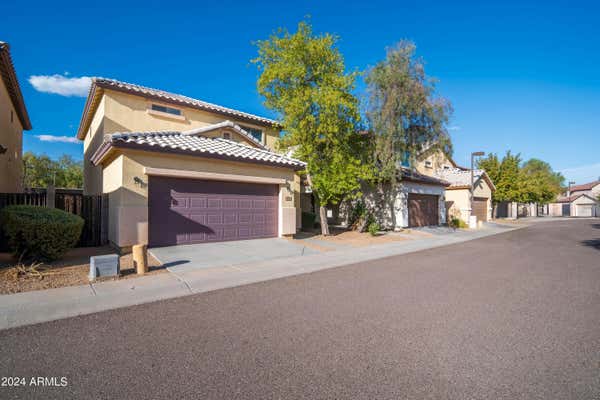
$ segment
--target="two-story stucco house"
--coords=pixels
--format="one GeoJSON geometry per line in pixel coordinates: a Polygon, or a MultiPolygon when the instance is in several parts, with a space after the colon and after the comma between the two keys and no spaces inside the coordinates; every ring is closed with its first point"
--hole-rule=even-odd
{"type": "Polygon", "coordinates": [[[470,191],[471,185],[471,170],[467,168],[459,166],[447,155],[442,152],[438,152],[417,163],[416,170],[425,175],[436,177],[450,183],[445,189],[445,198],[446,208],[449,216],[460,218],[468,224],[470,215],[477,216],[477,221],[489,221],[492,217],[492,195],[495,190],[495,186],[485,171],[478,169],[473,170],[473,189],[472,208],[470,191]]]}
{"type": "Polygon", "coordinates": [[[0,192],[23,192],[23,174],[22,141],[23,130],[31,130],[32,126],[25,105],[11,57],[8,43],[0,42],[0,192]]]}
{"type": "Polygon", "coordinates": [[[89,194],[109,194],[109,240],[114,246],[125,250],[137,243],[159,246],[283,236],[295,233],[300,219],[299,198],[300,181],[297,171],[302,170],[306,164],[275,152],[280,132],[275,121],[269,119],[164,91],[108,79],[93,78],[77,135],[84,143],[84,193],[89,194]]]}

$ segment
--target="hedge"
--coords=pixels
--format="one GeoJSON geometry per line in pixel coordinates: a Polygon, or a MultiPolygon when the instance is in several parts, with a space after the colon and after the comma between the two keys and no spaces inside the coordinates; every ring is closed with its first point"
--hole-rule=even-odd
{"type": "Polygon", "coordinates": [[[9,242],[9,247],[14,254],[28,259],[45,260],[49,261],[59,259],[70,249],[74,247],[79,240],[84,223],[83,219],[76,215],[57,209],[25,205],[15,205],[6,207],[0,211],[0,222],[9,242]]]}

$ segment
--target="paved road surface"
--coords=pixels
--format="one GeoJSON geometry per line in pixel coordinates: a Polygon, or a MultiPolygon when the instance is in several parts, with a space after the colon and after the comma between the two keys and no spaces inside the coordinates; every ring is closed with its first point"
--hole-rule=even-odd
{"type": "Polygon", "coordinates": [[[521,230],[451,246],[289,278],[0,332],[0,376],[57,376],[67,376],[68,386],[55,388],[31,387],[8,389],[0,386],[0,398],[246,399],[600,399],[600,220],[566,220],[539,223],[521,230]]]}

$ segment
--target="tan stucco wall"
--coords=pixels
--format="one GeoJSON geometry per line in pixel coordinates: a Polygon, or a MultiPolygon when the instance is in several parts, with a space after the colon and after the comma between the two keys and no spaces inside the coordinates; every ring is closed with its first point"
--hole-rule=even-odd
{"type": "Polygon", "coordinates": [[[102,181],[103,176],[102,167],[93,165],[90,160],[92,156],[100,144],[102,143],[105,132],[105,108],[106,102],[104,96],[99,104],[96,112],[84,139],[84,194],[101,194],[103,186],[102,181]]]}
{"type": "Polygon", "coordinates": [[[448,158],[444,153],[440,151],[416,163],[416,169],[419,173],[424,174],[430,176],[434,176],[436,171],[445,167],[449,168],[453,168],[452,162],[448,158]],[[432,163],[429,167],[425,165],[428,162],[432,163]]]}
{"type": "Polygon", "coordinates": [[[22,134],[23,128],[8,93],[3,80],[0,77],[0,145],[8,149],[5,153],[0,155],[0,192],[22,192],[23,176],[22,143],[22,134]],[[11,112],[12,114],[12,123],[11,120],[11,112]]]}
{"type": "MultiPolygon", "coordinates": [[[[152,104],[163,104],[161,102],[149,100],[145,98],[111,90],[105,90],[84,141],[84,193],[89,194],[99,194],[102,189],[102,173],[100,167],[95,167],[88,161],[102,142],[105,134],[120,132],[147,131],[183,131],[205,126],[229,120],[237,124],[263,130],[263,144],[272,150],[276,150],[279,132],[276,130],[238,120],[234,118],[190,108],[164,104],[168,106],[181,109],[183,113],[183,118],[152,113],[147,112],[152,104]]],[[[252,143],[241,138],[241,137],[231,137],[252,146],[252,143]]],[[[205,134],[209,136],[222,136],[222,131],[205,134]]]]}
{"type": "Polygon", "coordinates": [[[300,226],[298,222],[299,215],[299,202],[300,180],[293,170],[262,165],[218,160],[193,156],[164,154],[153,152],[133,151],[129,150],[111,158],[112,160],[105,164],[104,173],[104,192],[109,194],[109,240],[119,247],[127,247],[137,243],[148,243],[148,177],[144,172],[144,167],[148,167],[203,172],[210,172],[255,177],[261,177],[285,179],[289,183],[283,186],[280,204],[282,208],[297,208],[292,214],[296,216],[296,226],[300,226]],[[135,176],[143,180],[143,185],[134,183],[135,176]]]}
{"type": "MultiPolygon", "coordinates": [[[[467,224],[468,222],[471,210],[470,205],[470,199],[469,190],[465,188],[466,189],[446,189],[446,203],[449,207],[448,213],[452,216],[460,216],[467,224]]],[[[482,179],[475,184],[474,197],[487,198],[488,221],[492,218],[492,190],[486,181],[482,179]]]]}

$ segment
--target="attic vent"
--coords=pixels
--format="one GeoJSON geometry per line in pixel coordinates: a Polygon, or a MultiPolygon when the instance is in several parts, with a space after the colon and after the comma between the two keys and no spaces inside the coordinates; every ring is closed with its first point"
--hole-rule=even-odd
{"type": "Polygon", "coordinates": [[[231,133],[227,132],[224,132],[223,135],[223,139],[225,139],[230,140],[231,138],[231,133]]]}
{"type": "Polygon", "coordinates": [[[152,104],[151,107],[152,110],[169,114],[176,115],[180,116],[183,112],[179,109],[174,108],[161,105],[157,104],[152,104]]]}

